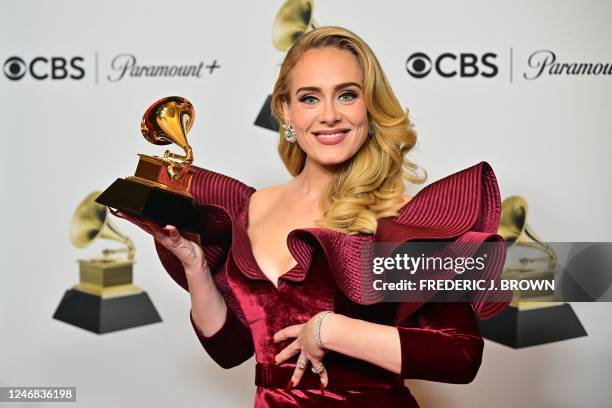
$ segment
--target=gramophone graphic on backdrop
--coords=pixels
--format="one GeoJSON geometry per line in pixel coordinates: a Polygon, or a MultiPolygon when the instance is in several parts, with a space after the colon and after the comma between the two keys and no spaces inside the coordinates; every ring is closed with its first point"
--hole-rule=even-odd
{"type": "Polygon", "coordinates": [[[192,105],[187,99],[177,96],[170,96],[157,101],[146,110],[141,122],[141,132],[147,141],[156,145],[177,144],[184,152],[184,156],[166,150],[163,157],[139,154],[139,160],[135,174],[124,179],[118,179],[95,200],[99,203],[143,219],[153,220],[163,225],[170,224],[178,228],[197,232],[199,228],[199,209],[189,191],[190,184],[194,173],[191,167],[193,160],[193,153],[186,136],[193,125],[195,117],[195,111],[192,105]]]}
{"type": "Polygon", "coordinates": [[[75,326],[100,334],[162,321],[147,293],[133,285],[133,268],[135,249],[131,240],[120,232],[108,217],[108,208],[93,201],[100,192],[92,192],[78,206],[72,217],[70,235],[72,245],[83,249],[99,238],[122,242],[126,247],[115,249],[104,249],[101,256],[79,261],[79,283],[66,291],[53,317],[75,326]],[[126,252],[125,260],[114,255],[126,252]]]}
{"type": "MultiPolygon", "coordinates": [[[[540,291],[514,291],[513,301],[504,311],[491,319],[479,321],[482,337],[516,348],[519,348],[575,338],[588,335],[570,305],[556,300],[554,290],[547,293],[540,291]]],[[[501,278],[511,280],[543,280],[554,281],[560,269],[555,250],[538,236],[527,222],[527,202],[521,196],[512,196],[505,199],[502,204],[500,224],[498,232],[505,240],[509,251],[534,250],[539,256],[522,256],[517,264],[511,264],[508,258],[501,278]]]]}
{"type": "MultiPolygon", "coordinates": [[[[283,52],[289,49],[301,35],[317,27],[317,25],[313,17],[313,12],[314,0],[287,0],[279,10],[276,16],[273,24],[272,37],[273,44],[276,49],[283,52]]],[[[279,131],[279,124],[276,122],[271,113],[271,95],[268,95],[255,121],[255,125],[274,131],[279,131]]]]}

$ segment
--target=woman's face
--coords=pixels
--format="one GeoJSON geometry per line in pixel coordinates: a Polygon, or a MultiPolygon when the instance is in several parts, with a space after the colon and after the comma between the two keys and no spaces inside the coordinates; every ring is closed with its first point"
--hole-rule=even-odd
{"type": "Polygon", "coordinates": [[[350,51],[329,47],[318,49],[313,49],[304,53],[291,72],[290,103],[282,103],[286,121],[296,128],[297,142],[309,159],[326,166],[341,163],[351,158],[364,143],[368,135],[368,119],[367,110],[363,97],[363,75],[357,59],[350,51]]]}

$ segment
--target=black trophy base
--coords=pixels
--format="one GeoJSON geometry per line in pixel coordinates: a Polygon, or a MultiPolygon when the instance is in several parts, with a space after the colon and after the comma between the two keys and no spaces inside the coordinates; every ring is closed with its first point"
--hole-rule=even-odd
{"type": "Polygon", "coordinates": [[[95,202],[138,217],[155,221],[162,225],[170,224],[178,228],[198,232],[200,228],[200,216],[199,209],[193,198],[188,197],[135,181],[123,179],[118,179],[99,196],[95,202]]]}
{"type": "Polygon", "coordinates": [[[268,95],[254,123],[257,126],[273,131],[278,132],[279,128],[279,125],[272,115],[271,104],[272,99],[272,95],[268,95]]]}
{"type": "Polygon", "coordinates": [[[523,310],[510,306],[503,310],[499,315],[487,320],[479,320],[481,335],[485,338],[515,348],[521,348],[586,336],[586,332],[575,313],[569,304],[565,303],[561,305],[523,310]]]}
{"type": "Polygon", "coordinates": [[[163,321],[145,291],[137,294],[106,299],[72,289],[66,291],[53,317],[53,318],[95,333],[100,334],[117,331],[163,321]]]}

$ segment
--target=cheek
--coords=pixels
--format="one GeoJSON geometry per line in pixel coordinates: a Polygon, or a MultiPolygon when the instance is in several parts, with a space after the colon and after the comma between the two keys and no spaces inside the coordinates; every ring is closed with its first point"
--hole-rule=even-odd
{"type": "Polygon", "coordinates": [[[359,126],[367,123],[368,120],[367,109],[362,102],[347,107],[346,116],[355,126],[359,126]]]}
{"type": "Polygon", "coordinates": [[[363,132],[361,132],[361,133],[355,140],[352,146],[352,150],[351,155],[354,155],[365,143],[367,139],[367,131],[363,132]]]}
{"type": "Polygon", "coordinates": [[[298,131],[305,132],[309,130],[312,125],[316,120],[317,114],[315,109],[310,109],[298,108],[294,110],[292,117],[294,125],[298,131]]]}

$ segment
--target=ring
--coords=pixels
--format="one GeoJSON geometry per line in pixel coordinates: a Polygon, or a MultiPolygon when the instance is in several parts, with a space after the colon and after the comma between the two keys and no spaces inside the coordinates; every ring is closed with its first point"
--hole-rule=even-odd
{"type": "Polygon", "coordinates": [[[302,360],[298,360],[296,364],[298,368],[303,369],[305,369],[306,365],[306,361],[302,360]]]}
{"type": "Polygon", "coordinates": [[[311,367],[311,371],[316,374],[320,374],[321,372],[325,370],[325,366],[323,364],[319,367],[311,367]]]}

